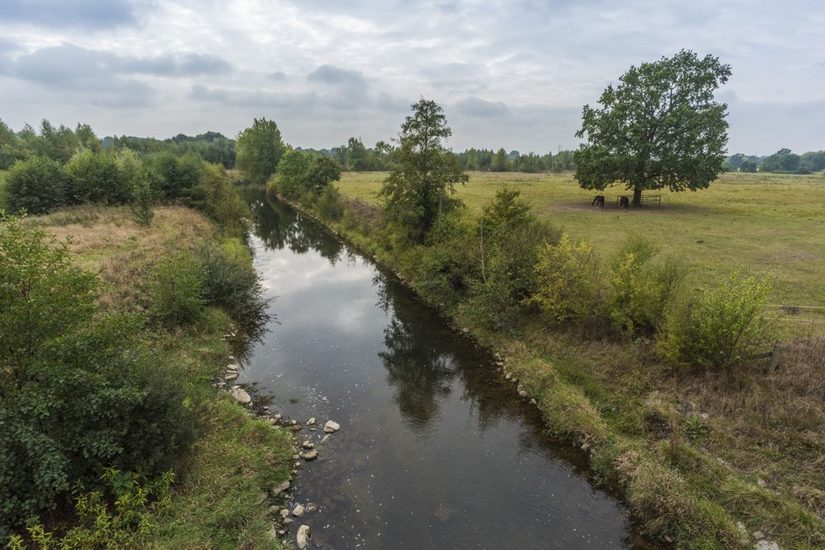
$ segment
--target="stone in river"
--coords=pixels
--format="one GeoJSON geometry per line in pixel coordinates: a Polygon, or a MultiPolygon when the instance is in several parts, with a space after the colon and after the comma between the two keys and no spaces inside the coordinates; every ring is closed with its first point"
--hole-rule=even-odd
{"type": "Polygon", "coordinates": [[[240,403],[246,405],[251,403],[252,399],[250,395],[242,388],[236,388],[231,391],[231,396],[235,399],[240,403]]]}
{"type": "Polygon", "coordinates": [[[301,525],[298,530],[296,537],[296,543],[299,550],[304,550],[307,548],[311,534],[310,526],[305,525],[301,525]]]}
{"type": "Polygon", "coordinates": [[[307,461],[311,461],[316,459],[318,457],[318,453],[317,450],[312,449],[314,450],[309,450],[300,454],[300,457],[307,461]]]}
{"type": "Polygon", "coordinates": [[[303,505],[299,504],[297,504],[293,509],[291,514],[295,517],[300,517],[304,515],[305,509],[303,505]]]}
{"type": "Polygon", "coordinates": [[[323,428],[325,433],[333,433],[339,430],[341,426],[337,423],[331,420],[330,420],[325,423],[325,424],[323,428]]]}

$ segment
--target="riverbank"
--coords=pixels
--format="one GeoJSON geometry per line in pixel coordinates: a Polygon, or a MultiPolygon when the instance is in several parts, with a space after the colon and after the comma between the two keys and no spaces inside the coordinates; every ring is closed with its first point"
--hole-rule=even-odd
{"type": "MultiPolygon", "coordinates": [[[[821,509],[822,482],[817,459],[822,448],[816,381],[817,357],[812,342],[797,342],[779,371],[764,375],[764,365],[754,364],[742,373],[739,383],[733,385],[718,376],[673,371],[657,361],[649,342],[587,341],[572,334],[549,331],[537,323],[525,323],[514,336],[487,330],[464,315],[440,308],[481,344],[497,351],[503,359],[502,375],[513,382],[513,392],[535,403],[543,414],[548,430],[588,453],[595,481],[616,486],[633,511],[637,523],[651,539],[681,547],[768,547],[776,541],[784,547],[816,547],[825,541],[821,509]],[[807,407],[809,415],[799,415],[799,407],[807,407]]],[[[325,225],[395,273],[426,300],[426,291],[404,267],[403,250],[386,250],[373,231],[379,213],[363,203],[346,202],[342,221],[321,220],[325,225]]]]}
{"type": "MultiPolygon", "coordinates": [[[[280,510],[289,494],[282,487],[292,474],[295,443],[290,431],[255,413],[225,391],[217,391],[213,386],[232,381],[226,365],[235,363],[245,344],[236,323],[221,309],[209,308],[195,324],[166,328],[150,327],[139,338],[148,346],[169,358],[169,362],[184,370],[186,405],[194,409],[198,420],[195,443],[175,471],[175,481],[165,504],[143,517],[144,527],[129,535],[131,546],[151,548],[283,548],[280,510]]],[[[49,215],[28,219],[61,239],[71,237],[69,251],[76,265],[98,274],[102,285],[100,303],[103,312],[146,312],[153,271],[162,260],[209,245],[230,251],[251,269],[251,257],[237,237],[228,234],[202,214],[184,207],[156,207],[154,218],[148,228],[135,223],[128,208],[87,206],[57,211],[49,215]]]]}

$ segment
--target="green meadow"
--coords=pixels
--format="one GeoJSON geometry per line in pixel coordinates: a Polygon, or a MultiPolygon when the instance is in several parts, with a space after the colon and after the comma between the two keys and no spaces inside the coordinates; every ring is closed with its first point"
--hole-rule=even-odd
{"type": "MultiPolygon", "coordinates": [[[[776,306],[802,306],[798,308],[776,308],[786,313],[781,322],[795,334],[825,331],[825,174],[797,175],[728,173],[723,175],[706,190],[676,193],[665,191],[653,193],[661,195],[661,204],[626,210],[617,208],[616,198],[627,193],[619,185],[605,190],[606,205],[603,210],[589,206],[596,192],[580,189],[571,173],[543,174],[471,172],[469,182],[457,189],[457,195],[472,212],[479,212],[498,190],[507,187],[518,189],[531,204],[538,215],[551,220],[576,239],[590,242],[602,258],[609,257],[629,235],[641,235],[657,243],[663,253],[682,258],[690,267],[689,284],[699,286],[735,270],[768,275],[776,281],[772,303],[776,306]]],[[[377,204],[377,193],[386,174],[378,172],[346,172],[338,185],[344,195],[377,204]]]]}

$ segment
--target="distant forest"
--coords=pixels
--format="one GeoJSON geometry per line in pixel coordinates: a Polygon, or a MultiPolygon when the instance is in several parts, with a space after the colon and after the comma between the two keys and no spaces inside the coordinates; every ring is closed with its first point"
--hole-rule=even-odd
{"type": "MultiPolygon", "coordinates": [[[[126,136],[111,136],[99,139],[88,125],[78,124],[74,130],[62,125],[56,128],[47,120],[42,121],[38,132],[28,124],[16,133],[0,120],[0,169],[6,169],[17,160],[24,159],[32,155],[41,155],[65,163],[77,149],[89,149],[93,151],[129,149],[143,155],[170,153],[177,155],[194,154],[208,162],[222,165],[228,169],[235,168],[235,140],[213,131],[191,136],[180,134],[166,139],[126,136]]],[[[563,150],[541,154],[528,152],[470,148],[456,154],[461,169],[498,172],[512,171],[529,173],[574,171],[573,150],[563,150]]],[[[725,170],[744,172],[809,173],[825,170],[825,151],[814,151],[798,154],[784,148],[769,156],[756,156],[736,153],[725,160],[725,170]]],[[[384,141],[379,141],[372,147],[368,147],[358,138],[352,137],[343,145],[326,149],[296,148],[305,151],[332,158],[346,171],[384,171],[390,169],[390,155],[394,146],[384,141]]]]}

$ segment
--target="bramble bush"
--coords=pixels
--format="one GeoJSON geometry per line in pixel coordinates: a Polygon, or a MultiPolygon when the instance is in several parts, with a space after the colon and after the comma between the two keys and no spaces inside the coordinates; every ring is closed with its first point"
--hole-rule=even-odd
{"type": "Polygon", "coordinates": [[[151,284],[152,301],[149,312],[152,319],[170,328],[194,323],[199,320],[207,305],[204,286],[205,276],[202,262],[190,252],[183,252],[175,256],[163,258],[155,268],[151,284]]]}
{"type": "Polygon", "coordinates": [[[11,212],[16,213],[24,211],[33,214],[45,213],[66,203],[66,177],[62,167],[58,162],[43,156],[35,156],[15,162],[10,168],[6,178],[5,201],[7,206],[11,212]]]}
{"type": "Polygon", "coordinates": [[[659,338],[659,349],[664,357],[675,363],[695,365],[706,368],[731,368],[742,363],[754,354],[765,351],[773,336],[770,324],[765,316],[764,309],[772,285],[768,279],[751,276],[742,276],[734,271],[727,280],[712,288],[698,290],[687,296],[667,315],[664,328],[659,338]]]}

